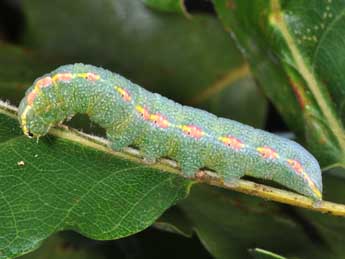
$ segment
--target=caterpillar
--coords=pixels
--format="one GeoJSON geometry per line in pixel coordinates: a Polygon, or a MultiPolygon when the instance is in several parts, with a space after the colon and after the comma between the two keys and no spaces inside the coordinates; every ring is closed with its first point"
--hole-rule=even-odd
{"type": "Polygon", "coordinates": [[[207,168],[214,171],[219,178],[226,182],[230,182],[245,175],[274,181],[290,189],[315,200],[322,200],[322,180],[320,167],[315,158],[301,146],[295,142],[255,128],[227,119],[218,117],[208,112],[176,103],[156,93],[151,93],[121,76],[104,69],[90,65],[78,64],[61,66],[52,72],[37,79],[27,91],[19,107],[19,121],[24,134],[30,137],[39,137],[47,134],[50,128],[77,113],[87,114],[91,120],[105,129],[112,150],[120,150],[130,145],[138,147],[146,160],[153,162],[162,157],[166,157],[177,161],[183,174],[188,177],[193,177],[201,168],[207,168]]]}

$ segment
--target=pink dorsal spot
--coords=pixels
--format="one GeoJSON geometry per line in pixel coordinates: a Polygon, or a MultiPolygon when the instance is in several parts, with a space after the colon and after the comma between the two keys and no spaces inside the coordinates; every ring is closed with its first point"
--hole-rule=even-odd
{"type": "Polygon", "coordinates": [[[131,97],[127,90],[123,89],[122,88],[123,92],[122,90],[121,95],[124,101],[128,102],[131,101],[132,98],[131,97]]]}
{"type": "Polygon", "coordinates": [[[287,161],[288,163],[295,172],[299,174],[302,174],[304,170],[301,164],[297,161],[292,159],[288,159],[287,161]]]}
{"type": "Polygon", "coordinates": [[[58,81],[65,82],[69,82],[73,77],[74,76],[70,73],[59,73],[61,74],[57,74],[54,76],[54,80],[55,79],[58,81]]]}
{"type": "Polygon", "coordinates": [[[161,128],[167,128],[169,127],[169,123],[167,119],[164,115],[158,114],[153,114],[150,116],[150,120],[157,126],[161,128]]]}
{"type": "Polygon", "coordinates": [[[86,75],[86,79],[90,81],[96,81],[100,79],[100,76],[94,73],[88,72],[86,75]]]}
{"type": "Polygon", "coordinates": [[[182,127],[182,131],[187,135],[196,139],[200,139],[205,134],[200,127],[193,125],[183,125],[182,127]]]}
{"type": "Polygon", "coordinates": [[[34,89],[28,94],[27,98],[27,102],[29,106],[32,106],[35,99],[37,95],[37,93],[35,89],[34,89]]]}
{"type": "Polygon", "coordinates": [[[273,149],[269,147],[265,146],[263,147],[258,147],[257,150],[263,158],[268,159],[275,159],[279,158],[279,156],[277,152],[273,149]]]}
{"type": "Polygon", "coordinates": [[[221,141],[226,145],[231,148],[237,150],[239,150],[244,147],[244,143],[235,137],[228,135],[230,136],[222,137],[221,136],[221,141]]]}
{"type": "Polygon", "coordinates": [[[36,86],[39,88],[50,87],[48,86],[52,85],[52,78],[50,76],[46,76],[48,77],[45,77],[41,79],[40,79],[36,82],[36,86]]]}
{"type": "Polygon", "coordinates": [[[150,115],[147,109],[144,109],[141,114],[144,120],[149,120],[150,116],[150,115]]]}
{"type": "Polygon", "coordinates": [[[116,91],[120,94],[122,99],[127,102],[129,102],[133,99],[132,98],[129,92],[125,89],[118,86],[116,86],[114,87],[116,91]]]}
{"type": "Polygon", "coordinates": [[[135,107],[138,112],[139,112],[141,117],[145,120],[149,120],[150,119],[150,115],[149,111],[145,108],[139,105],[138,105],[135,107]]]}

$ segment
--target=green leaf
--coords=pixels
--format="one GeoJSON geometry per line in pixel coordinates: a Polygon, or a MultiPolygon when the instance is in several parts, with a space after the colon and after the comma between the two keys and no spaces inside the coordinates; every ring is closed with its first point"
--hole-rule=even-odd
{"type": "Polygon", "coordinates": [[[300,217],[291,209],[272,202],[266,201],[241,194],[204,185],[194,185],[188,198],[178,203],[178,206],[185,212],[186,216],[192,224],[193,228],[205,246],[214,257],[219,258],[249,258],[248,250],[254,246],[260,247],[286,255],[287,257],[314,258],[321,259],[326,258],[331,253],[337,258],[342,258],[342,254],[330,249],[318,240],[319,235],[324,238],[323,233],[316,232],[316,239],[313,238],[313,233],[309,230],[313,230],[314,217],[321,217],[325,223],[330,218],[337,219],[344,224],[344,218],[339,218],[308,211],[308,218],[300,217]]]}
{"type": "Polygon", "coordinates": [[[0,94],[1,98],[17,104],[21,99],[23,97],[26,90],[32,83],[34,79],[40,76],[56,66],[54,63],[47,65],[38,54],[33,52],[16,46],[0,43],[0,94]]]}
{"type": "Polygon", "coordinates": [[[188,218],[186,216],[180,209],[176,207],[172,207],[161,216],[156,222],[154,226],[159,229],[169,232],[178,234],[182,235],[186,237],[192,237],[193,233],[192,224],[188,218]]]}
{"type": "Polygon", "coordinates": [[[112,0],[101,0],[96,3],[92,0],[77,0],[73,1],[65,0],[50,2],[42,0],[33,0],[29,2],[23,2],[24,12],[27,18],[28,28],[26,35],[27,46],[54,63],[64,64],[78,62],[82,62],[105,67],[126,77],[147,89],[161,94],[181,103],[207,109],[211,112],[262,128],[265,119],[266,109],[266,100],[258,89],[240,52],[215,17],[204,15],[194,15],[190,20],[178,14],[167,14],[154,11],[146,7],[142,1],[112,0]]]}
{"type": "Polygon", "coordinates": [[[281,256],[265,250],[264,249],[256,248],[254,249],[252,249],[249,251],[253,258],[258,259],[286,259],[286,258],[281,256]]]}
{"type": "MultiPolygon", "coordinates": [[[[335,217],[330,215],[324,214],[318,214],[310,213],[305,210],[298,210],[299,214],[304,218],[306,222],[309,222],[312,227],[312,232],[316,233],[319,237],[319,246],[323,246],[327,248],[332,258],[344,258],[345,228],[345,217],[335,217]]],[[[325,186],[325,198],[331,200],[344,204],[345,204],[345,198],[344,193],[345,183],[343,180],[345,174],[344,169],[335,169],[326,172],[327,177],[324,177],[323,181],[325,186]]],[[[330,256],[325,256],[326,258],[330,256]]]]}
{"type": "Polygon", "coordinates": [[[249,61],[253,72],[268,96],[283,116],[285,120],[307,146],[317,157],[323,167],[327,167],[339,165],[345,167],[345,132],[343,124],[344,107],[343,103],[345,92],[341,90],[345,78],[342,71],[343,63],[343,43],[344,38],[342,21],[343,17],[344,6],[336,1],[320,1],[316,0],[290,1],[271,0],[267,1],[234,0],[230,6],[228,0],[214,0],[216,9],[226,28],[231,29],[249,61]]]}
{"type": "Polygon", "coordinates": [[[105,259],[105,257],[98,252],[94,250],[94,246],[90,246],[90,242],[82,242],[74,240],[64,237],[67,235],[60,234],[56,234],[45,240],[40,248],[34,252],[20,257],[17,259],[44,259],[48,258],[53,259],[105,259]]]}
{"type": "Polygon", "coordinates": [[[0,113],[0,153],[2,164],[0,171],[0,258],[12,258],[28,252],[37,247],[40,242],[55,232],[66,229],[73,229],[84,235],[94,239],[117,239],[140,231],[149,226],[168,208],[178,200],[186,196],[191,182],[177,176],[158,171],[147,166],[121,159],[113,155],[71,142],[67,140],[50,136],[40,139],[38,143],[23,136],[16,120],[7,116],[11,112],[0,113]]]}
{"type": "Polygon", "coordinates": [[[183,13],[187,14],[185,9],[184,2],[183,0],[143,0],[144,3],[154,9],[161,11],[172,12],[183,13]]]}
{"type": "Polygon", "coordinates": [[[267,110],[267,103],[259,88],[255,87],[254,83],[250,75],[248,66],[245,64],[240,67],[231,71],[226,76],[209,87],[196,94],[194,97],[187,101],[189,105],[203,109],[214,113],[219,116],[239,121],[259,128],[263,128],[265,122],[267,110]]]}

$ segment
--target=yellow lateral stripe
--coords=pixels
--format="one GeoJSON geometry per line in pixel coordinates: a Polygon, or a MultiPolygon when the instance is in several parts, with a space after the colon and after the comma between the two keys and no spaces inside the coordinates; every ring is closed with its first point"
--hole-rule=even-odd
{"type": "Polygon", "coordinates": [[[26,116],[28,112],[31,108],[31,106],[27,105],[21,116],[21,123],[24,134],[27,135],[28,133],[27,123],[26,116]]]}

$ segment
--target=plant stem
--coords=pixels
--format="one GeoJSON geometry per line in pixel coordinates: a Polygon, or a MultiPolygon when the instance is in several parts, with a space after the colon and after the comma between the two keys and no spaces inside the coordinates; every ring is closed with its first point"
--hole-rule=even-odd
{"type": "MultiPolygon", "coordinates": [[[[204,183],[222,188],[236,191],[274,201],[324,213],[328,213],[337,216],[345,216],[345,205],[324,201],[314,201],[307,197],[288,191],[272,187],[246,180],[239,179],[227,184],[221,179],[219,179],[213,171],[201,170],[191,179],[196,183],[204,183]]],[[[158,169],[169,173],[173,173],[185,177],[179,168],[176,162],[168,159],[160,159],[157,163],[148,165],[141,156],[140,151],[132,148],[125,148],[123,152],[114,151],[108,148],[108,141],[102,138],[84,133],[68,127],[64,125],[60,125],[60,126],[53,128],[48,133],[59,138],[83,145],[111,155],[146,165],[151,168],[158,169]]],[[[0,100],[0,113],[13,118],[17,118],[17,108],[10,105],[0,100]]]]}

